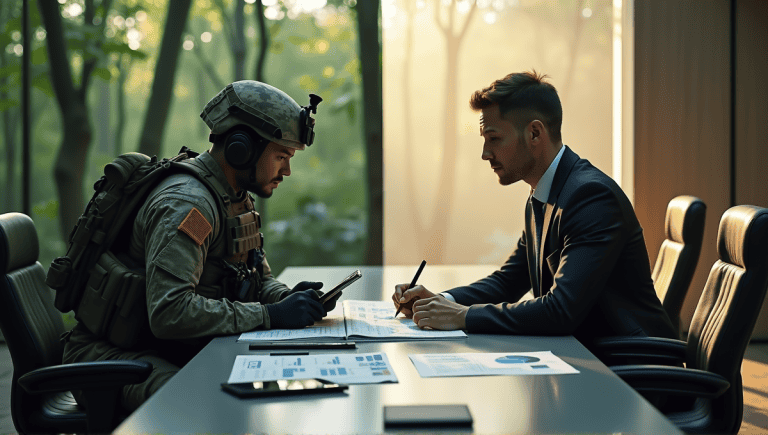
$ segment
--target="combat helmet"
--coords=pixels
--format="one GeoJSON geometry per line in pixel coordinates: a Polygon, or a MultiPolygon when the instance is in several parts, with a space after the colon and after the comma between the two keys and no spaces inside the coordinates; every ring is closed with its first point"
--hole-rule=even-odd
{"type": "Polygon", "coordinates": [[[245,125],[269,142],[273,142],[291,148],[302,150],[313,143],[315,121],[309,113],[316,113],[317,106],[323,99],[311,93],[309,106],[300,106],[286,93],[268,84],[251,80],[235,81],[228,85],[207,103],[200,115],[211,130],[210,141],[214,142],[219,135],[223,135],[239,125],[245,125]]]}

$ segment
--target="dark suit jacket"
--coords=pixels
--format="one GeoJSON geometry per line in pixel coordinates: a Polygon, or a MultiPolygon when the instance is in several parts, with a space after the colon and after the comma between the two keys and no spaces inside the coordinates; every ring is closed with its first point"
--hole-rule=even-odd
{"type": "Polygon", "coordinates": [[[499,271],[470,285],[448,290],[458,303],[471,306],[466,317],[467,331],[479,333],[500,333],[534,335],[573,335],[588,347],[595,338],[607,336],[652,336],[677,338],[677,334],[654,290],[649,260],[641,228],[630,202],[619,186],[608,176],[566,147],[556,170],[548,200],[545,205],[539,270],[535,270],[533,242],[530,226],[530,207],[526,207],[526,226],[515,250],[499,271]],[[518,302],[531,287],[536,299],[518,302]]]}

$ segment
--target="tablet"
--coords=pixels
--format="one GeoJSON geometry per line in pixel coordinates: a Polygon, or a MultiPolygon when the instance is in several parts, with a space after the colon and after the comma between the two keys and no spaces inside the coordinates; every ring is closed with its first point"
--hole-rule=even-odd
{"type": "Polygon", "coordinates": [[[334,297],[345,288],[362,277],[360,270],[357,270],[348,276],[333,288],[322,296],[320,300],[321,304],[325,303],[334,297]]]}
{"type": "Polygon", "coordinates": [[[237,383],[222,383],[221,388],[225,391],[240,398],[312,394],[318,393],[341,392],[347,390],[348,386],[346,385],[332,383],[321,379],[306,379],[302,380],[282,380],[263,382],[237,383]]]}

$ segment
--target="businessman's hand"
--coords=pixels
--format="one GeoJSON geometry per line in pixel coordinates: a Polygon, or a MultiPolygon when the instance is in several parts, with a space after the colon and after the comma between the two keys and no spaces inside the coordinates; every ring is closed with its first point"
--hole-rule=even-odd
{"type": "Polygon", "coordinates": [[[405,314],[407,318],[411,318],[413,314],[412,308],[413,304],[416,300],[428,298],[435,296],[436,295],[421,285],[417,285],[411,289],[406,290],[410,284],[406,283],[396,285],[394,294],[393,294],[392,298],[396,308],[401,308],[401,313],[405,314]]]}
{"type": "Polygon", "coordinates": [[[466,329],[466,315],[469,307],[451,301],[444,297],[438,295],[428,298],[420,299],[414,302],[411,310],[413,313],[412,318],[419,328],[423,329],[427,328],[439,330],[453,330],[466,329]]]}

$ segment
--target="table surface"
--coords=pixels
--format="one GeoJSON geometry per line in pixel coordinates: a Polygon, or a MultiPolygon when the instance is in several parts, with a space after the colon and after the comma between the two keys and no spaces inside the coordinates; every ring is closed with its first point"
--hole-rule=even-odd
{"type": "MultiPolygon", "coordinates": [[[[228,380],[236,355],[265,354],[269,351],[250,351],[247,344],[236,342],[237,336],[216,337],[174,377],[117,428],[116,433],[202,433],[384,433],[383,410],[384,405],[441,404],[467,404],[474,420],[473,431],[480,433],[682,433],[644,399],[613,373],[572,336],[547,337],[470,334],[468,339],[437,341],[413,341],[389,343],[358,343],[357,349],[336,351],[312,351],[311,354],[385,352],[398,378],[398,384],[351,385],[347,392],[312,396],[239,399],[222,391],[219,385],[228,380]],[[415,353],[506,352],[551,351],[581,373],[564,375],[490,376],[421,378],[407,355],[415,353]]],[[[415,266],[359,267],[364,277],[346,289],[341,299],[390,300],[395,284],[409,282],[416,270],[415,266]]],[[[494,270],[494,266],[428,266],[423,271],[419,283],[436,292],[486,276],[494,270]]],[[[353,271],[356,267],[296,267],[287,269],[278,278],[291,287],[301,280],[322,281],[329,288],[353,271]]]]}

